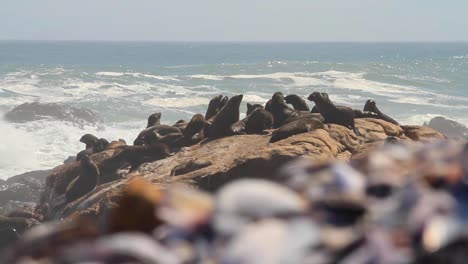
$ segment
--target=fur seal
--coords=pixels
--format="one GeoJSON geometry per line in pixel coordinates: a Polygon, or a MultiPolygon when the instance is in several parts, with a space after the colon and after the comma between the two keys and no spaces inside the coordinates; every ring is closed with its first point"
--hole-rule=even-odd
{"type": "Polygon", "coordinates": [[[170,145],[170,147],[175,148],[180,148],[190,146],[198,143],[204,139],[204,130],[206,123],[204,116],[200,114],[195,114],[188,123],[186,127],[182,133],[182,137],[177,140],[170,145]]]}
{"type": "Polygon", "coordinates": [[[171,146],[183,138],[183,134],[181,133],[170,133],[163,136],[160,136],[156,133],[155,132],[156,136],[155,144],[164,144],[168,146],[171,146]]]}
{"type": "Polygon", "coordinates": [[[306,116],[291,122],[287,123],[279,128],[275,131],[273,133],[269,142],[272,143],[285,139],[291,136],[303,133],[309,132],[316,129],[322,128],[324,127],[323,123],[319,120],[312,116],[306,116]]]}
{"type": "Polygon", "coordinates": [[[254,110],[258,108],[263,108],[261,109],[265,108],[261,105],[259,104],[253,104],[247,103],[247,110],[246,114],[247,116],[253,112],[254,110]]]}
{"type": "Polygon", "coordinates": [[[167,125],[156,125],[145,129],[139,133],[137,137],[134,141],[134,145],[138,145],[151,144],[151,138],[154,137],[154,133],[155,131],[158,135],[163,136],[172,133],[181,133],[180,129],[176,127],[167,125]]]}
{"type": "Polygon", "coordinates": [[[146,128],[148,128],[152,126],[159,125],[160,125],[160,121],[161,117],[162,114],[159,112],[158,112],[151,114],[148,118],[148,120],[146,128]]]}
{"type": "Polygon", "coordinates": [[[291,94],[284,97],[284,99],[287,104],[291,104],[295,110],[304,111],[310,112],[310,109],[305,100],[299,96],[294,94],[291,94]]]}
{"type": "Polygon", "coordinates": [[[92,148],[96,145],[99,140],[97,137],[91,134],[86,134],[82,136],[79,141],[85,144],[87,144],[86,145],[85,149],[92,148]]]}
{"type": "Polygon", "coordinates": [[[355,126],[354,120],[355,116],[354,110],[348,107],[341,106],[339,107],[335,106],[325,93],[313,92],[308,98],[308,100],[312,101],[316,104],[318,109],[320,113],[324,118],[324,123],[331,123],[341,125],[353,129],[356,135],[360,135],[358,130],[355,126]]]}
{"type": "Polygon", "coordinates": [[[180,119],[182,120],[179,120],[174,124],[172,126],[176,127],[183,133],[188,123],[187,121],[180,119]]]}
{"type": "Polygon", "coordinates": [[[264,109],[272,113],[271,103],[272,101],[270,98],[265,104],[265,105],[264,109]]]}
{"type": "Polygon", "coordinates": [[[221,103],[221,99],[222,101],[223,97],[222,95],[218,95],[210,100],[205,116],[205,119],[210,119],[216,115],[220,109],[221,103]]]}
{"type": "Polygon", "coordinates": [[[85,134],[85,135],[81,137],[80,142],[87,144],[86,145],[86,149],[78,153],[76,157],[76,161],[80,161],[82,157],[86,154],[90,155],[104,151],[109,145],[109,142],[104,138],[96,139],[98,138],[91,134],[85,134]]]}
{"type": "Polygon", "coordinates": [[[274,93],[271,99],[271,112],[273,116],[274,121],[273,128],[277,128],[283,125],[284,125],[286,120],[291,117],[304,115],[302,112],[294,110],[287,105],[284,100],[284,96],[281,92],[277,92],[275,93],[274,93]]]}
{"type": "Polygon", "coordinates": [[[189,161],[176,166],[171,170],[171,176],[176,176],[185,174],[194,171],[213,165],[213,162],[209,160],[197,159],[193,159],[189,161]]]}
{"type": "Polygon", "coordinates": [[[210,138],[219,138],[227,136],[232,135],[231,125],[238,121],[239,121],[239,108],[241,101],[242,103],[243,96],[242,94],[234,96],[228,100],[227,104],[219,111],[213,119],[212,122],[207,129],[207,136],[210,138]]]}
{"type": "Polygon", "coordinates": [[[94,153],[98,153],[104,151],[109,146],[109,142],[104,138],[100,138],[93,148],[94,153]]]}
{"type": "Polygon", "coordinates": [[[65,194],[66,199],[67,203],[73,201],[82,196],[88,193],[93,190],[98,182],[99,175],[99,171],[98,167],[91,159],[89,155],[84,155],[80,162],[80,174],[67,186],[65,194]]]}
{"type": "Polygon", "coordinates": [[[121,151],[115,155],[104,160],[100,163],[101,175],[99,184],[101,184],[112,181],[119,178],[117,174],[117,170],[126,166],[131,165],[131,171],[135,170],[142,164],[146,162],[150,162],[166,158],[166,157],[170,156],[170,151],[167,145],[163,144],[153,144],[155,145],[135,146],[127,146],[121,151]]]}
{"type": "Polygon", "coordinates": [[[231,128],[234,134],[241,134],[245,133],[250,134],[261,134],[267,129],[271,129],[273,125],[273,115],[261,107],[256,107],[248,116],[232,125],[231,128]]]}
{"type": "Polygon", "coordinates": [[[376,103],[375,101],[370,99],[371,100],[367,100],[364,107],[364,111],[372,112],[377,114],[377,117],[375,118],[381,119],[388,122],[392,123],[396,125],[399,125],[399,123],[395,120],[387,115],[383,113],[377,108],[376,103]]]}
{"type": "Polygon", "coordinates": [[[191,138],[204,129],[206,123],[205,120],[204,116],[200,114],[195,114],[187,125],[183,133],[184,137],[187,138],[191,138]]]}

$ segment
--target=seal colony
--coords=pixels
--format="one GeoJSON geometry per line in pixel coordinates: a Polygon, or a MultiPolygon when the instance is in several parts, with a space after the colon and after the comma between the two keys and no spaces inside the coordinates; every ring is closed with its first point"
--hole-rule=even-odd
{"type": "MultiPolygon", "coordinates": [[[[162,113],[156,112],[149,115],[146,126],[137,136],[132,145],[128,145],[122,140],[109,142],[105,139],[89,134],[84,134],[79,141],[85,144],[85,149],[77,154],[76,160],[80,162],[80,173],[66,184],[66,201],[70,202],[84,196],[98,186],[121,178],[125,171],[132,172],[138,169],[140,165],[158,160],[164,159],[185,148],[211,140],[235,135],[250,134],[256,134],[270,136],[269,142],[272,144],[298,134],[305,133],[319,129],[324,129],[331,124],[343,126],[353,131],[357,135],[361,135],[355,125],[355,118],[371,118],[382,119],[398,125],[396,121],[380,111],[373,100],[368,100],[364,107],[364,112],[344,106],[335,105],[326,93],[313,92],[306,98],[316,104],[311,110],[304,98],[294,94],[284,95],[280,92],[275,92],[265,105],[247,103],[247,110],[246,117],[240,120],[240,108],[243,98],[242,94],[229,97],[221,95],[216,96],[210,100],[205,115],[199,113],[194,115],[189,121],[181,120],[172,125],[162,123],[162,113]],[[115,149],[114,155],[99,162],[94,163],[90,155],[101,152],[107,149],[115,149]]],[[[196,170],[212,165],[211,161],[194,161],[189,164],[182,164],[173,170],[172,175],[176,176],[184,172],[196,170]]]]}

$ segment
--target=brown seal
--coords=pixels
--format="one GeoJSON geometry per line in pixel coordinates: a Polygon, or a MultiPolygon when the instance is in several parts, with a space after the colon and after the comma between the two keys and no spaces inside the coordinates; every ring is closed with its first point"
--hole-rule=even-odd
{"type": "Polygon", "coordinates": [[[158,112],[151,114],[148,118],[148,120],[146,128],[148,128],[152,126],[158,125],[162,124],[160,122],[161,117],[161,113],[159,112],[158,112]]]}
{"type": "Polygon", "coordinates": [[[312,116],[305,116],[294,121],[287,123],[279,128],[273,132],[272,136],[269,142],[272,143],[285,139],[291,136],[312,131],[316,129],[323,128],[323,123],[319,120],[312,116]]]}
{"type": "Polygon", "coordinates": [[[252,134],[261,134],[267,129],[271,129],[273,124],[273,115],[261,107],[256,107],[248,116],[241,120],[235,123],[231,127],[231,129],[234,134],[245,134],[243,133],[252,134]]]}
{"type": "Polygon", "coordinates": [[[240,94],[242,95],[237,95],[232,97],[213,119],[212,123],[207,127],[207,136],[210,138],[219,138],[227,136],[232,135],[231,125],[238,121],[239,121],[239,107],[244,95],[240,94]]]}
{"type": "Polygon", "coordinates": [[[273,128],[277,128],[285,124],[285,122],[287,119],[292,117],[304,115],[304,113],[300,111],[297,111],[291,108],[285,103],[284,96],[281,92],[277,92],[275,93],[274,93],[271,99],[271,103],[270,108],[271,106],[271,112],[273,116],[274,121],[273,128]]]}
{"type": "Polygon", "coordinates": [[[181,133],[180,129],[176,127],[167,125],[156,125],[145,129],[139,133],[137,137],[134,141],[134,145],[140,145],[151,144],[151,140],[154,136],[155,131],[158,135],[163,136],[172,133],[181,133]]]}
{"type": "Polygon", "coordinates": [[[247,110],[246,114],[247,116],[253,112],[254,110],[258,108],[263,108],[261,109],[265,108],[261,105],[259,104],[253,104],[247,103],[246,106],[247,106],[247,110]]]}
{"type": "Polygon", "coordinates": [[[376,103],[375,101],[370,99],[369,101],[368,99],[363,109],[366,113],[366,111],[371,112],[377,114],[377,118],[376,116],[375,118],[381,119],[388,122],[392,123],[396,125],[399,125],[399,123],[395,120],[389,116],[383,113],[377,108],[376,103]]]}
{"type": "Polygon", "coordinates": [[[89,155],[84,155],[80,162],[80,174],[67,186],[65,194],[66,199],[67,203],[75,200],[84,195],[88,193],[94,189],[98,181],[99,175],[100,173],[98,167],[91,159],[89,155]]]}
{"type": "Polygon", "coordinates": [[[284,99],[287,104],[291,104],[295,110],[304,111],[310,112],[310,109],[305,100],[299,96],[294,94],[291,94],[284,97],[284,99]]]}
{"type": "Polygon", "coordinates": [[[313,92],[307,99],[313,101],[316,105],[321,114],[324,118],[324,123],[330,124],[331,123],[341,125],[349,128],[353,130],[357,135],[361,135],[360,134],[356,127],[354,122],[355,114],[353,109],[348,107],[341,106],[339,107],[335,106],[326,93],[313,92]]]}
{"type": "Polygon", "coordinates": [[[91,134],[86,134],[82,136],[79,141],[85,144],[86,145],[85,149],[92,148],[96,145],[99,140],[97,137],[91,134]]]}
{"type": "Polygon", "coordinates": [[[179,120],[172,126],[176,127],[183,133],[188,123],[188,122],[182,119],[180,120],[179,120]]]}
{"type": "Polygon", "coordinates": [[[222,108],[227,103],[228,99],[228,97],[220,95],[218,95],[210,100],[205,116],[205,119],[208,120],[214,117],[222,108]]]}
{"type": "Polygon", "coordinates": [[[135,146],[127,146],[121,151],[115,155],[104,160],[98,165],[101,171],[101,175],[99,184],[101,184],[118,179],[121,176],[117,174],[117,170],[130,165],[131,167],[131,171],[135,170],[142,164],[146,162],[150,162],[166,158],[166,157],[170,156],[170,150],[167,145],[163,144],[153,144],[155,145],[135,146]]]}

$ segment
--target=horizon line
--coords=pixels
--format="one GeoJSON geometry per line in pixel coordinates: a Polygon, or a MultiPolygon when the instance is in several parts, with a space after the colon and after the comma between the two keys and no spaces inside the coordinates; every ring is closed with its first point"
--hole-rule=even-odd
{"type": "Polygon", "coordinates": [[[415,43],[468,43],[468,40],[400,40],[392,41],[394,40],[376,41],[368,41],[328,40],[313,41],[301,40],[296,41],[268,40],[86,40],[64,39],[0,39],[0,42],[71,42],[94,43],[207,43],[246,44],[260,44],[264,43],[285,44],[309,44],[332,43],[355,44],[386,44],[399,43],[403,44],[408,43],[408,44],[415,43]]]}

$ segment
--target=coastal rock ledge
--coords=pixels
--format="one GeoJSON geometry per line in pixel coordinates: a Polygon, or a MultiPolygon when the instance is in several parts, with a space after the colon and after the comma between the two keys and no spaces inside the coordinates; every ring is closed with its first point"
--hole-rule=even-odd
{"type": "MultiPolygon", "coordinates": [[[[382,144],[387,137],[396,137],[401,142],[412,144],[447,138],[442,134],[425,126],[398,126],[382,120],[362,118],[355,121],[361,135],[357,136],[354,132],[342,126],[332,125],[306,133],[296,135],[274,143],[269,143],[270,135],[244,135],[232,136],[204,142],[184,149],[165,159],[141,165],[137,170],[130,173],[126,170],[120,171],[124,178],[97,186],[93,191],[65,206],[57,206],[58,202],[63,195],[68,184],[72,180],[79,174],[79,162],[73,162],[59,166],[52,170],[46,181],[46,186],[39,203],[38,208],[48,220],[68,218],[78,215],[86,215],[95,217],[97,221],[101,220],[106,211],[114,206],[129,178],[136,177],[143,177],[148,181],[163,187],[171,183],[182,182],[190,184],[207,191],[214,191],[231,180],[246,177],[267,178],[280,181],[276,174],[277,169],[289,161],[300,156],[317,161],[334,159],[347,160],[358,159],[382,144]]],[[[100,153],[95,154],[90,157],[98,164],[104,159],[118,153],[122,146],[111,144],[110,148],[100,153]]]]}

